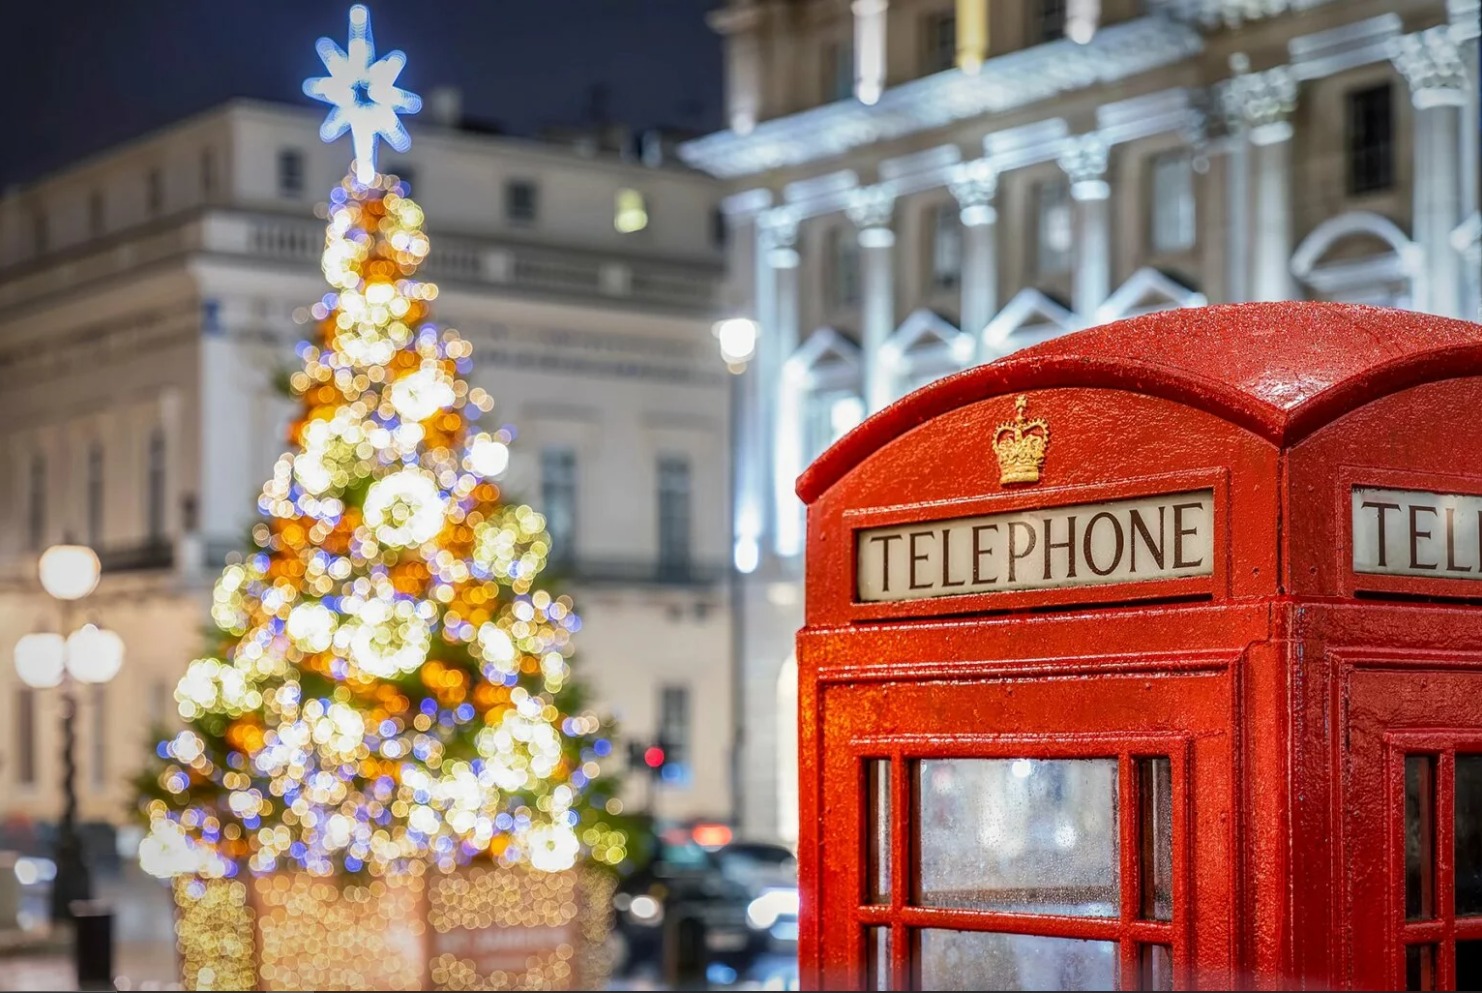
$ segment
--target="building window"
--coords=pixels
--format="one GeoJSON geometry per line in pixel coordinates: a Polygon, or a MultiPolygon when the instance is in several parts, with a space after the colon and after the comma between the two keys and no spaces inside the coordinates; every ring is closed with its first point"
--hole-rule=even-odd
{"type": "Polygon", "coordinates": [[[165,724],[170,721],[176,712],[173,706],[173,691],[170,683],[162,679],[156,679],[151,682],[148,699],[148,714],[151,728],[165,724]]]}
{"type": "Polygon", "coordinates": [[[1060,39],[1065,36],[1066,13],[1066,0],[1031,0],[1032,16],[1030,21],[1032,34],[1031,44],[1042,44],[1060,39]]]}
{"type": "Polygon", "coordinates": [[[44,540],[46,517],[46,462],[44,456],[38,453],[32,456],[29,475],[28,512],[28,548],[33,551],[40,551],[44,540]]]}
{"type": "Polygon", "coordinates": [[[834,307],[851,307],[857,305],[860,299],[860,261],[858,239],[853,229],[847,226],[834,228],[831,234],[831,249],[829,259],[830,270],[828,274],[829,298],[834,307]]]}
{"type": "Polygon", "coordinates": [[[202,149],[200,157],[200,183],[202,198],[209,200],[216,191],[216,162],[214,150],[210,147],[202,149]]]}
{"type": "Polygon", "coordinates": [[[107,755],[108,751],[107,726],[106,686],[102,684],[93,684],[91,688],[92,696],[93,717],[91,771],[91,781],[94,790],[102,791],[106,789],[108,784],[107,771],[107,755]]]}
{"type": "Polygon", "coordinates": [[[37,209],[32,216],[32,237],[34,252],[38,255],[44,254],[49,249],[49,227],[47,214],[41,209],[37,209]]]}
{"type": "Polygon", "coordinates": [[[147,535],[152,543],[163,540],[165,532],[166,482],[166,447],[163,429],[156,427],[149,436],[146,484],[147,535]]]}
{"type": "Polygon", "coordinates": [[[95,237],[100,236],[104,233],[106,224],[104,195],[101,191],[93,191],[89,197],[88,212],[89,230],[90,234],[95,237]]]}
{"type": "Polygon", "coordinates": [[[1194,181],[1191,155],[1185,150],[1180,149],[1158,155],[1153,158],[1150,177],[1151,227],[1152,249],[1154,253],[1167,253],[1187,250],[1194,245],[1195,237],[1195,212],[1194,181]]]}
{"type": "Polygon", "coordinates": [[[958,209],[954,203],[942,203],[933,208],[931,215],[931,284],[934,289],[954,289],[960,284],[962,263],[962,228],[958,209]]]}
{"type": "Polygon", "coordinates": [[[104,486],[104,453],[102,444],[95,442],[89,447],[86,483],[86,519],[88,544],[95,549],[101,547],[102,541],[104,486]]]}
{"type": "Polygon", "coordinates": [[[162,212],[164,203],[164,185],[162,171],[158,168],[153,168],[148,173],[146,179],[146,203],[148,214],[152,216],[157,216],[162,212]]]}
{"type": "Polygon", "coordinates": [[[577,518],[577,472],[575,451],[565,447],[545,447],[541,453],[541,470],[540,479],[542,504],[547,530],[552,543],[551,559],[561,564],[574,561],[577,518]]]}
{"type": "Polygon", "coordinates": [[[1349,93],[1347,99],[1348,194],[1356,195],[1389,189],[1394,185],[1394,159],[1392,97],[1390,84],[1386,83],[1349,93]]]}
{"type": "Polygon", "coordinates": [[[953,68],[956,62],[956,12],[948,11],[930,14],[924,19],[923,32],[924,45],[923,68],[926,73],[940,72],[953,68]]]}
{"type": "Polygon", "coordinates": [[[851,429],[863,421],[864,407],[862,398],[852,392],[833,390],[813,394],[808,397],[804,429],[805,457],[810,462],[851,429]]]}
{"type": "Polygon", "coordinates": [[[16,781],[23,786],[33,786],[37,783],[36,700],[36,690],[27,687],[19,689],[16,702],[16,781]]]}
{"type": "Polygon", "coordinates": [[[215,335],[222,333],[221,310],[220,301],[216,299],[203,299],[201,303],[201,311],[202,333],[208,335],[215,335]]]}
{"type": "Polygon", "coordinates": [[[504,209],[506,218],[509,222],[519,224],[530,224],[536,221],[538,210],[538,187],[533,181],[522,179],[510,179],[505,185],[504,209]]]}
{"type": "Polygon", "coordinates": [[[662,574],[682,576],[689,566],[691,550],[691,471],[688,459],[682,456],[662,456],[658,463],[658,507],[659,569],[662,574]]]}
{"type": "Polygon", "coordinates": [[[665,750],[666,765],[683,766],[689,762],[691,751],[690,732],[691,722],[689,686],[669,685],[661,687],[658,737],[665,750]]]}
{"type": "Polygon", "coordinates": [[[1035,188],[1034,201],[1035,206],[1036,268],[1039,275],[1052,275],[1067,272],[1071,267],[1072,227],[1072,204],[1067,180],[1062,178],[1043,181],[1035,188]]]}
{"type": "Polygon", "coordinates": [[[851,44],[844,42],[832,42],[825,45],[823,61],[823,93],[825,102],[830,102],[848,99],[853,95],[854,83],[853,49],[851,44]]]}
{"type": "Polygon", "coordinates": [[[288,198],[296,198],[302,195],[304,188],[304,165],[303,154],[299,149],[285,148],[279,150],[277,162],[277,183],[279,195],[288,198]]]}
{"type": "Polygon", "coordinates": [[[723,209],[719,207],[714,207],[711,213],[711,236],[712,244],[718,248],[724,248],[728,243],[729,229],[726,215],[723,209]]]}
{"type": "Polygon", "coordinates": [[[624,234],[637,232],[647,227],[649,219],[644,196],[640,191],[628,188],[618,190],[615,199],[614,227],[617,231],[624,234]]]}

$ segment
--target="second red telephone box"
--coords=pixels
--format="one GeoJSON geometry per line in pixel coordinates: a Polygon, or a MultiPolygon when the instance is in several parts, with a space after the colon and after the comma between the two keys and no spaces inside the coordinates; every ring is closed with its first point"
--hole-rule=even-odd
{"type": "Polygon", "coordinates": [[[833,989],[1477,988],[1482,982],[1482,356],[1482,326],[1402,312],[1326,304],[1252,304],[1160,313],[1069,336],[935,383],[868,420],[818,460],[798,483],[809,509],[806,626],[800,634],[802,960],[804,984],[833,989]]]}

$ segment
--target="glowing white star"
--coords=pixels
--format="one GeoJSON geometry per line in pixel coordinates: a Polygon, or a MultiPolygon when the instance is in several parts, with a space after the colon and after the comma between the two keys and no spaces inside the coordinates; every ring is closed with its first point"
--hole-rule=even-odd
{"type": "Polygon", "coordinates": [[[384,138],[395,150],[405,152],[410,146],[410,138],[397,113],[414,113],[421,109],[421,97],[394,85],[407,59],[402,51],[392,51],[376,61],[368,9],[359,3],[350,8],[348,53],[328,38],[320,38],[315,47],[330,75],[304,80],[304,93],[333,106],[320,129],[321,139],[331,143],[348,129],[352,135],[357,180],[365,185],[373,181],[376,174],[375,154],[377,137],[384,138]]]}

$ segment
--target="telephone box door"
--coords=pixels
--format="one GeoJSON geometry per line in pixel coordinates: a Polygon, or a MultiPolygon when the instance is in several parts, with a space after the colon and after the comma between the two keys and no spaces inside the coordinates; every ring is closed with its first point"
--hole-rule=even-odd
{"type": "Polygon", "coordinates": [[[820,688],[822,743],[821,976],[819,989],[1119,989],[1228,988],[1231,936],[1236,924],[1232,872],[1232,743],[1229,738],[1230,672],[1237,656],[1184,656],[1185,673],[1153,676],[1126,672],[1127,658],[1063,662],[1066,678],[1016,677],[1008,665],[999,678],[973,681],[897,680],[825,684],[820,688]],[[1196,941],[1203,975],[1191,974],[1196,941]]]}
{"type": "Polygon", "coordinates": [[[1350,740],[1345,781],[1350,838],[1345,854],[1352,908],[1383,908],[1382,912],[1353,912],[1352,985],[1368,989],[1457,990],[1482,989],[1482,704],[1482,673],[1422,668],[1413,658],[1382,658],[1357,661],[1348,668],[1350,740]]]}

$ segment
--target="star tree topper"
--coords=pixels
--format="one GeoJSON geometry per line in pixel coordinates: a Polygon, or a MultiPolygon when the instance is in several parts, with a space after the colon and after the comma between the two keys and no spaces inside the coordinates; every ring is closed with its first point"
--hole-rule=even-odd
{"type": "Polygon", "coordinates": [[[391,51],[376,61],[368,9],[359,3],[350,8],[348,51],[341,50],[330,38],[320,38],[315,47],[330,75],[304,80],[304,93],[333,106],[319,132],[323,141],[333,142],[347,130],[351,131],[357,180],[364,185],[373,181],[377,172],[375,158],[377,137],[385,139],[392,148],[402,153],[410,147],[410,136],[398,117],[398,113],[416,113],[423,105],[419,96],[394,85],[407,59],[403,51],[391,51]]]}

